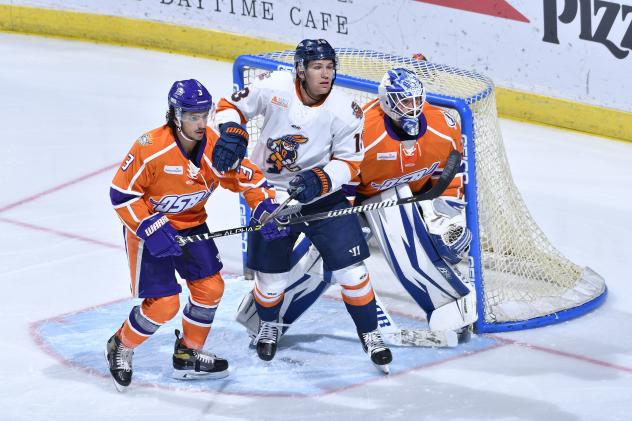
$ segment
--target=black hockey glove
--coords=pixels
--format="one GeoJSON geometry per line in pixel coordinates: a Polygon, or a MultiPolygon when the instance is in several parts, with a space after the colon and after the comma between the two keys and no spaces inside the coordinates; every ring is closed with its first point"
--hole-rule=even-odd
{"type": "Polygon", "coordinates": [[[213,166],[218,170],[223,172],[233,170],[238,168],[243,158],[245,157],[247,148],[249,135],[240,125],[234,122],[227,122],[219,126],[220,132],[220,137],[213,149],[212,156],[213,166]]]}
{"type": "Polygon", "coordinates": [[[311,201],[317,197],[325,194],[329,192],[331,188],[331,180],[327,173],[320,167],[315,167],[309,170],[301,172],[292,179],[289,184],[288,193],[293,194],[296,190],[303,189],[296,194],[296,199],[302,203],[306,203],[311,201]]]}

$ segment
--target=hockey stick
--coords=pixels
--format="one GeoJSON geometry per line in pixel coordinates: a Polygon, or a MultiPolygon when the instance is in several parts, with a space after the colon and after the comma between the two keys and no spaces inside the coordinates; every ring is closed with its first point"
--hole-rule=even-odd
{"type": "Polygon", "coordinates": [[[298,194],[305,189],[301,187],[293,191],[286,200],[279,205],[275,210],[266,217],[262,219],[259,225],[265,225],[269,221],[277,217],[288,205],[291,201],[295,199],[298,194]]]}
{"type": "Polygon", "coordinates": [[[278,221],[280,225],[296,224],[306,222],[360,213],[383,208],[402,205],[421,201],[434,199],[442,194],[452,181],[459,171],[462,155],[457,150],[453,150],[450,154],[442,173],[439,178],[436,184],[426,192],[406,198],[385,200],[380,202],[355,206],[348,208],[306,215],[300,215],[300,211],[303,205],[296,205],[290,206],[278,214],[279,217],[288,217],[287,221],[278,221]]]}
{"type": "MultiPolygon", "coordinates": [[[[374,291],[376,302],[376,309],[379,329],[389,343],[400,346],[431,347],[437,348],[448,347],[454,347],[458,345],[458,335],[453,331],[434,331],[426,329],[401,329],[397,325],[388,312],[385,306],[374,291]]],[[[255,337],[259,324],[259,318],[254,303],[254,297],[250,291],[242,300],[235,318],[236,321],[247,329],[249,336],[255,337]]],[[[285,331],[281,329],[279,339],[285,335],[285,331]]],[[[283,326],[291,327],[291,323],[283,326]]]]}
{"type": "MultiPolygon", "coordinates": [[[[426,192],[414,196],[398,199],[391,199],[380,202],[363,205],[355,206],[343,209],[323,212],[307,215],[301,215],[300,210],[303,205],[299,205],[289,206],[284,210],[277,213],[276,217],[287,217],[284,221],[275,220],[280,225],[289,225],[336,217],[361,213],[367,211],[433,199],[441,195],[453,180],[459,170],[462,156],[459,151],[453,150],[448,157],[445,167],[436,184],[426,192]]],[[[258,231],[262,229],[264,224],[243,226],[209,233],[187,236],[176,236],[179,245],[183,246],[189,243],[197,242],[215,238],[239,234],[246,232],[258,231]]]]}
{"type": "Polygon", "coordinates": [[[374,290],[378,319],[378,326],[381,332],[387,339],[387,341],[395,345],[405,346],[428,347],[456,347],[458,344],[458,335],[453,331],[448,330],[444,331],[435,331],[427,329],[403,329],[399,328],[388,312],[385,306],[374,290]]]}
{"type": "Polygon", "coordinates": [[[226,230],[188,236],[181,236],[177,235],[176,238],[180,246],[184,246],[188,243],[203,241],[214,238],[233,235],[248,232],[257,231],[263,228],[266,223],[274,218],[278,217],[280,212],[282,212],[288,205],[303,189],[297,189],[270,214],[266,217],[258,224],[239,227],[226,230]]]}

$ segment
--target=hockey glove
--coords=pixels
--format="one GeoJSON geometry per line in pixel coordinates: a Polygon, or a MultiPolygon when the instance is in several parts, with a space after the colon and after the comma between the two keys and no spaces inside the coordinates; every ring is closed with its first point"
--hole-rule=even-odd
{"type": "Polygon", "coordinates": [[[423,218],[427,225],[430,237],[435,247],[442,258],[451,264],[458,264],[468,252],[471,239],[471,231],[466,227],[465,210],[465,202],[454,198],[441,197],[428,201],[419,202],[423,212],[423,218]]]}
{"type": "MultiPolygon", "coordinates": [[[[265,199],[256,206],[252,212],[251,223],[259,224],[265,219],[280,206],[271,199],[265,199]]],[[[277,225],[274,221],[271,221],[266,223],[260,231],[259,231],[265,240],[268,241],[279,239],[285,237],[289,234],[290,230],[288,227],[282,227],[277,225]]]]}
{"type": "Polygon", "coordinates": [[[220,136],[213,149],[212,156],[213,166],[219,171],[224,172],[238,168],[242,160],[246,154],[249,136],[246,130],[243,129],[242,126],[234,122],[227,122],[219,126],[220,136]]]}
{"type": "Polygon", "coordinates": [[[169,222],[168,218],[164,214],[157,213],[142,221],[135,234],[140,238],[144,240],[145,246],[152,256],[160,258],[170,256],[178,256],[182,254],[182,250],[175,237],[178,233],[169,222]]]}
{"type": "Polygon", "coordinates": [[[329,192],[331,188],[331,179],[322,167],[315,167],[309,170],[301,172],[292,179],[289,184],[288,193],[293,195],[295,191],[301,190],[294,196],[299,202],[306,203],[311,201],[317,197],[325,194],[329,192]]]}

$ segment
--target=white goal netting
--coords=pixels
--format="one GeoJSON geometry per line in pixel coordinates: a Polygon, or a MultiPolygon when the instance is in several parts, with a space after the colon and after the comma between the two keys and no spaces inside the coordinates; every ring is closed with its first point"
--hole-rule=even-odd
{"type": "MultiPolygon", "coordinates": [[[[513,181],[506,156],[498,122],[493,82],[482,75],[449,67],[371,51],[351,49],[338,49],[339,64],[337,81],[345,80],[345,88],[361,105],[376,97],[377,85],[386,71],[395,67],[406,67],[416,72],[430,93],[438,97],[461,99],[472,112],[473,138],[468,147],[473,147],[475,154],[469,153],[469,178],[476,177],[476,190],[466,189],[469,213],[475,205],[478,216],[476,227],[470,227],[480,243],[480,253],[471,252],[471,265],[477,274],[475,282],[482,304],[482,317],[480,321],[483,325],[508,324],[551,316],[568,309],[577,308],[598,298],[605,292],[605,282],[599,275],[570,261],[555,249],[531,217],[513,181]]],[[[262,54],[257,57],[293,65],[293,51],[262,54]]],[[[244,87],[252,82],[253,78],[267,70],[248,65],[242,72],[244,87]]],[[[256,119],[248,123],[252,139],[256,141],[261,121],[256,119]]],[[[528,323],[509,328],[532,327],[528,323]]]]}

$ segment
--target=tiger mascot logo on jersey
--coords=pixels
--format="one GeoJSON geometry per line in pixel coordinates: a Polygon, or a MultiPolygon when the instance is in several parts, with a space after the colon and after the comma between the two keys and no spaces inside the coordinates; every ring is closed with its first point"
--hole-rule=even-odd
{"type": "Polygon", "coordinates": [[[298,158],[298,149],[300,145],[307,142],[308,138],[301,135],[285,135],[275,139],[269,138],[267,142],[267,146],[271,151],[271,153],[266,160],[267,163],[272,164],[272,167],[266,169],[267,173],[280,174],[284,167],[293,172],[300,171],[302,168],[295,164],[298,158]]]}

